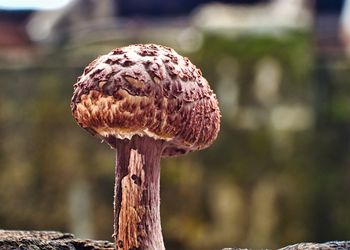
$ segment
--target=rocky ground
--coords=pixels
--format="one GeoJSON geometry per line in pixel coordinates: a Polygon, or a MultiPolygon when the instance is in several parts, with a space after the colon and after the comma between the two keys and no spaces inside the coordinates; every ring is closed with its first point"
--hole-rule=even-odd
{"type": "MultiPolygon", "coordinates": [[[[86,239],[77,239],[73,234],[57,232],[58,231],[22,231],[0,230],[0,250],[113,250],[115,245],[111,242],[86,239]]],[[[281,248],[278,250],[350,250],[350,241],[332,241],[334,242],[320,243],[301,243],[281,248]]],[[[226,248],[222,250],[245,250],[241,248],[226,248]]]]}

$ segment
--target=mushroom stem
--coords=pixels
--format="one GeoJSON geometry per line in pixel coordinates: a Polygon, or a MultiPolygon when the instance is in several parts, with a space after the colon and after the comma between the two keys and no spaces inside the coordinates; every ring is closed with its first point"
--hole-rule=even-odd
{"type": "Polygon", "coordinates": [[[116,249],[128,249],[161,250],[165,249],[161,232],[160,213],[160,159],[164,146],[164,141],[151,138],[146,136],[142,137],[135,135],[131,139],[117,140],[117,160],[115,172],[114,220],[114,233],[116,249]]]}

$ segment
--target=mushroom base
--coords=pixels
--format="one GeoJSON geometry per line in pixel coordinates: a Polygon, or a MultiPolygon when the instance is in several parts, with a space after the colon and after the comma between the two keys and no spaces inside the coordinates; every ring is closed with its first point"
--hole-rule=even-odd
{"type": "Polygon", "coordinates": [[[115,172],[116,179],[115,186],[114,211],[114,233],[116,249],[149,249],[160,250],[165,249],[161,232],[160,213],[160,159],[164,146],[164,141],[155,139],[145,136],[133,136],[131,139],[117,140],[117,162],[115,172]]]}

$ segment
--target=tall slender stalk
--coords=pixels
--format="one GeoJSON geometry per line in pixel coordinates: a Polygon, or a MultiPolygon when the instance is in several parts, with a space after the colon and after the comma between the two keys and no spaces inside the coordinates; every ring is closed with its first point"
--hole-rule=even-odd
{"type": "Polygon", "coordinates": [[[147,137],[134,136],[130,139],[118,140],[117,145],[117,160],[115,172],[114,220],[114,234],[116,245],[116,249],[131,249],[160,250],[165,249],[161,232],[160,211],[160,159],[164,144],[164,141],[154,139],[147,137]]]}

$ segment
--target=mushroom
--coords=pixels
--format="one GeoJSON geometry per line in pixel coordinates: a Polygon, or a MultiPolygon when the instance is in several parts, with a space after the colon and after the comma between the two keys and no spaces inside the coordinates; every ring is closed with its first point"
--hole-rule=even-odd
{"type": "Polygon", "coordinates": [[[161,232],[160,213],[160,156],[174,156],[208,147],[217,137],[220,127],[220,113],[216,96],[210,88],[207,81],[199,70],[185,57],[180,56],[172,49],[164,46],[152,44],[138,44],[116,49],[105,55],[99,57],[90,63],[74,85],[74,91],[71,103],[72,114],[79,125],[93,135],[99,137],[117,151],[117,158],[115,172],[114,207],[114,234],[116,249],[153,249],[158,250],[165,249],[161,232]]]}

